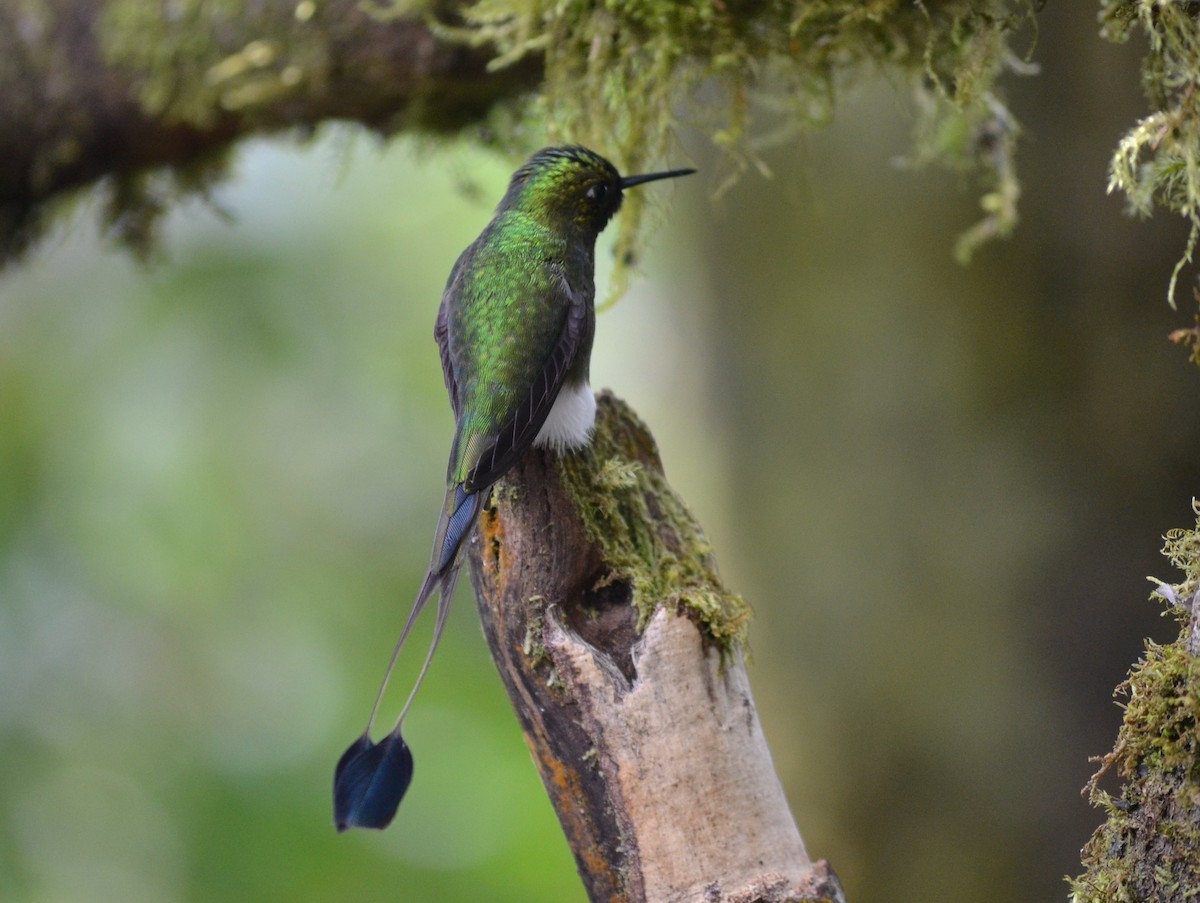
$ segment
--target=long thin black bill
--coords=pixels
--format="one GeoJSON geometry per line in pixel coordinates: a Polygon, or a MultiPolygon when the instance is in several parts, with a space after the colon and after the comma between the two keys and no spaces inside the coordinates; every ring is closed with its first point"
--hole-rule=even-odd
{"type": "Polygon", "coordinates": [[[623,177],[620,182],[622,189],[628,188],[649,182],[662,179],[673,178],[695,173],[696,169],[686,168],[663,172],[623,177]]]}

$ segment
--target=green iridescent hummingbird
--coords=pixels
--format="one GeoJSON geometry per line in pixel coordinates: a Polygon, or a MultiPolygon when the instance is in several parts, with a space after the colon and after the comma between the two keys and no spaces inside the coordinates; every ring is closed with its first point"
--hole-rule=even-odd
{"type": "Polygon", "coordinates": [[[515,172],[491,222],[457,260],[444,291],[434,331],[456,423],[447,476],[448,488],[436,532],[431,563],[394,651],[365,731],[338,760],[334,782],[334,819],[339,832],[351,827],[384,828],[390,823],[413,775],[412,754],[401,735],[401,726],[429,666],[445,624],[458,573],[460,550],[495,482],[534,444],[566,451],[586,446],[594,424],[596,405],[588,378],[595,323],[594,255],[596,239],[621,206],[624,190],[647,182],[694,173],[688,168],[623,178],[605,158],[580,146],[541,149],[515,172]],[[436,590],[439,598],[432,641],[417,680],[391,732],[375,745],[370,733],[392,669],[416,619],[436,590]]]}

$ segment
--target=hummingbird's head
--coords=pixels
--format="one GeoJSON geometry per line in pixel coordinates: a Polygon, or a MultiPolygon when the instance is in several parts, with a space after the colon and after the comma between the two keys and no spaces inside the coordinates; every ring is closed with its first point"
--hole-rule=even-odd
{"type": "Polygon", "coordinates": [[[624,189],[650,181],[689,174],[695,170],[685,169],[622,178],[613,164],[595,152],[580,146],[544,148],[536,153],[514,173],[507,192],[501,204],[501,209],[517,208],[532,213],[541,213],[554,223],[569,224],[597,236],[621,207],[624,189]]]}

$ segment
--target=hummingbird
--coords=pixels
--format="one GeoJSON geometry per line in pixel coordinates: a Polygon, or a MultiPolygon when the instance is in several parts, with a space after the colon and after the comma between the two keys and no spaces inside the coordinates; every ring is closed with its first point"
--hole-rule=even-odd
{"type": "Polygon", "coordinates": [[[334,821],[338,832],[354,827],[385,828],[391,821],[413,777],[413,754],[401,736],[402,723],[427,672],[444,629],[459,570],[461,549],[494,485],[531,446],[549,447],[563,454],[586,446],[594,426],[596,403],[588,379],[595,324],[594,260],[596,239],[621,206],[625,190],[645,183],[694,173],[690,168],[623,177],[607,159],[579,145],[541,149],[514,173],[491,221],[457,259],[443,292],[434,331],[456,427],[447,470],[447,491],[436,530],[431,563],[393,652],[366,727],[337,763],[334,780],[334,821]],[[390,733],[374,744],[370,734],[391,673],[418,615],[436,592],[439,600],[431,643],[416,681],[390,733]]]}

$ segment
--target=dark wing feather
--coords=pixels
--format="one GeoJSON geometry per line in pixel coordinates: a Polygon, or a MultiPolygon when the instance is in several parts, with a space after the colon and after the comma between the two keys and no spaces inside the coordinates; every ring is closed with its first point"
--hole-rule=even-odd
{"type": "Polygon", "coordinates": [[[459,412],[459,397],[457,381],[454,374],[449,345],[448,334],[448,306],[447,297],[450,291],[449,286],[441,303],[435,325],[434,337],[439,349],[444,380],[456,419],[459,412]]]}

